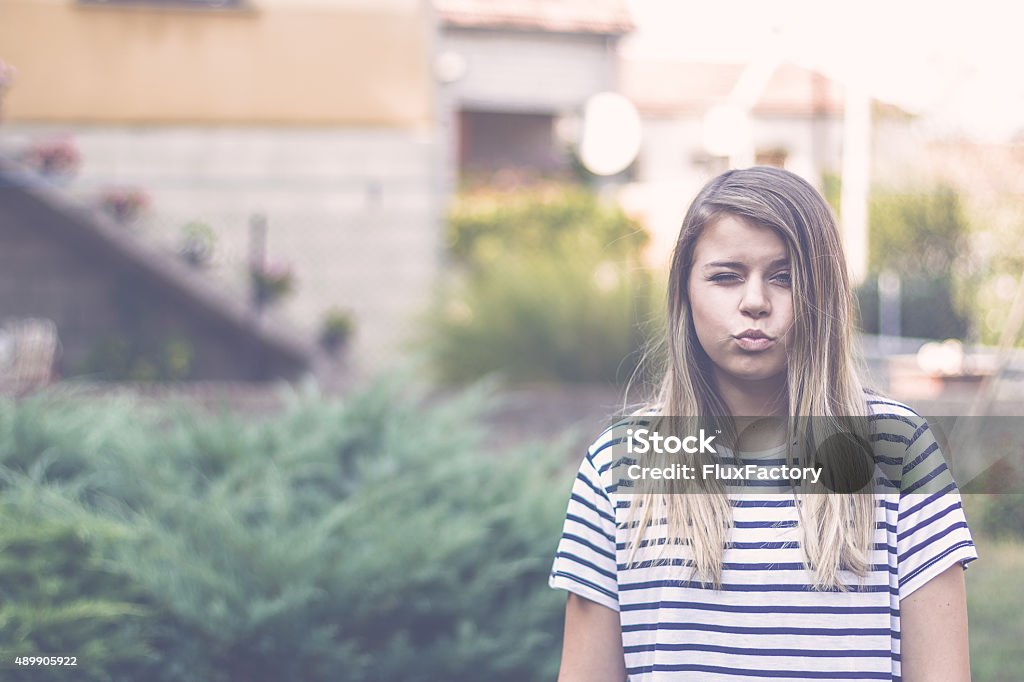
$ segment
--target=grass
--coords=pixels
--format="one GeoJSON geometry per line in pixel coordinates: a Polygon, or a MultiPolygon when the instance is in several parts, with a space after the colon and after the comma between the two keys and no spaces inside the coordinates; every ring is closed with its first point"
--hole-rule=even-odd
{"type": "Polygon", "coordinates": [[[979,559],[971,564],[965,574],[967,583],[972,677],[974,682],[1018,682],[1024,674],[1024,593],[1019,584],[1024,571],[1024,542],[1008,540],[994,540],[975,533],[979,559]]]}

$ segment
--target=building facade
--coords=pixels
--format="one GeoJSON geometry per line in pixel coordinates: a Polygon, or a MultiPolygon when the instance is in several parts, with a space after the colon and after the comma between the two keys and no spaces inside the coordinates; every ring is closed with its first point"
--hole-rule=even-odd
{"type": "Polygon", "coordinates": [[[81,154],[79,169],[62,190],[89,205],[111,187],[139,187],[149,195],[149,206],[132,227],[140,236],[169,250],[178,249],[187,223],[205,222],[215,235],[215,253],[206,274],[234,296],[248,299],[248,265],[255,260],[283,264],[294,273],[295,291],[267,312],[301,336],[314,340],[326,313],[335,307],[350,312],[357,326],[349,356],[353,366],[371,368],[384,364],[407,343],[416,317],[427,304],[440,261],[439,151],[431,61],[434,23],[429,3],[417,0],[259,0],[252,2],[154,2],[143,0],[56,2],[36,0],[1,0],[0,5],[0,56],[18,70],[4,102],[0,152],[17,157],[38,141],[68,135],[81,154]]]}

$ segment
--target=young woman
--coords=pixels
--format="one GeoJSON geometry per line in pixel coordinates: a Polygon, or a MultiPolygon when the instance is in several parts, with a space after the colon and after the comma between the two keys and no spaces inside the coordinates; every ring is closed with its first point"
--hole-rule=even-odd
{"type": "Polygon", "coordinates": [[[687,212],[674,252],[669,279],[667,331],[663,380],[642,414],[679,417],[666,428],[679,430],[725,416],[731,425],[714,433],[734,450],[708,441],[657,461],[691,465],[692,480],[651,481],[625,465],[644,461],[624,454],[624,429],[611,427],[588,449],[575,480],[549,585],[568,591],[560,682],[695,680],[706,682],[829,680],[901,680],[905,682],[962,682],[970,679],[963,569],[977,556],[956,489],[928,424],[909,407],[865,391],[854,367],[852,297],[837,227],[827,204],[808,182],[784,170],[760,167],[724,173],[703,188],[687,212]],[[714,462],[754,463],[764,469],[801,463],[822,467],[830,450],[809,435],[823,424],[861,424],[872,485],[844,488],[834,482],[851,474],[846,456],[828,485],[806,480],[740,493],[717,475],[700,475],[714,462]]]}

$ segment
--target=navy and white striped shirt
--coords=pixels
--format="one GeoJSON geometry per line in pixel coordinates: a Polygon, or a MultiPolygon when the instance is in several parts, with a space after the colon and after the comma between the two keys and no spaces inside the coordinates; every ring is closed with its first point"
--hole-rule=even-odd
{"type": "MultiPolygon", "coordinates": [[[[655,547],[638,549],[636,567],[626,568],[632,529],[626,527],[631,496],[616,489],[612,477],[614,435],[608,430],[588,449],[574,482],[562,534],[549,579],[550,587],[567,590],[619,612],[626,666],[630,681],[697,680],[704,682],[840,680],[900,680],[900,601],[957,561],[965,566],[978,557],[961,505],[961,498],[932,432],[915,412],[899,402],[870,398],[873,448],[878,461],[894,463],[903,477],[897,484],[876,494],[876,526],[869,574],[862,580],[847,570],[839,573],[850,591],[815,591],[803,562],[797,513],[792,494],[728,493],[735,519],[725,554],[720,592],[689,581],[688,546],[671,543],[662,556],[671,560],[652,565],[655,547]]],[[[648,541],[666,537],[664,524],[648,529],[648,541]]],[[[785,457],[782,447],[774,457],[785,457]]]]}

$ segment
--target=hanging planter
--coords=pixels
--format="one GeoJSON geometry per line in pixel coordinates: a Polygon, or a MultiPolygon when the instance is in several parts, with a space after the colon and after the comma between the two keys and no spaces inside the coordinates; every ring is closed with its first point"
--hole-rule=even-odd
{"type": "Polygon", "coordinates": [[[272,262],[261,264],[252,264],[249,269],[250,279],[254,300],[258,307],[275,303],[293,291],[295,286],[295,277],[290,265],[282,262],[272,262]]]}
{"type": "Polygon", "coordinates": [[[327,312],[323,319],[319,339],[320,346],[329,353],[336,354],[348,344],[355,329],[354,317],[349,312],[336,308],[327,312]]]}
{"type": "Polygon", "coordinates": [[[68,137],[35,141],[25,154],[25,162],[41,174],[52,179],[69,179],[78,169],[81,159],[80,154],[72,138],[68,137]]]}
{"type": "Polygon", "coordinates": [[[100,201],[101,208],[117,222],[123,224],[128,224],[135,221],[150,204],[149,196],[145,191],[139,188],[114,188],[106,190],[101,196],[100,201]]]}
{"type": "Polygon", "coordinates": [[[201,221],[193,221],[184,226],[182,233],[181,244],[179,248],[179,254],[185,262],[194,267],[201,268],[209,264],[214,252],[216,238],[212,229],[208,224],[201,221]]]}

